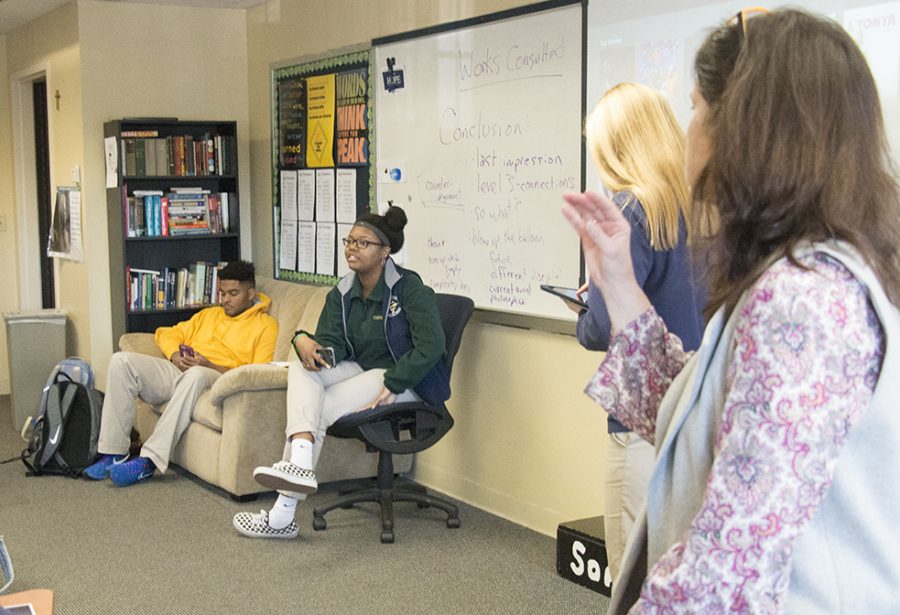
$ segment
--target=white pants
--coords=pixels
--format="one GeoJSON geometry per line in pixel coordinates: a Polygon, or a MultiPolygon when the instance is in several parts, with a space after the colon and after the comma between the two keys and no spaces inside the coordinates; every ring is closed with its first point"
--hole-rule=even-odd
{"type": "Polygon", "coordinates": [[[604,483],[604,499],[605,503],[604,522],[606,547],[610,570],[614,583],[620,571],[626,543],[647,493],[649,481],[655,461],[655,450],[653,446],[632,432],[609,433],[607,461],[607,470],[604,483]]]}
{"type": "Polygon", "coordinates": [[[150,437],[145,439],[140,455],[149,458],[162,473],[166,471],[172,450],[190,423],[194,407],[199,396],[211,387],[221,373],[208,367],[194,366],[183,373],[169,361],[139,353],[115,352],[110,360],[97,451],[104,454],[121,455],[127,453],[130,446],[130,435],[136,412],[135,397],[153,405],[157,405],[168,402],[150,437]]]}
{"type": "MultiPolygon", "coordinates": [[[[327,428],[346,414],[363,409],[372,403],[384,389],[384,369],[363,370],[355,361],[343,361],[330,369],[322,369],[318,372],[307,371],[298,359],[289,365],[287,396],[287,419],[286,430],[287,440],[283,459],[288,460],[291,454],[290,437],[294,433],[310,432],[314,437],[312,462],[315,469],[321,451],[327,428]]],[[[421,398],[410,388],[397,396],[397,402],[417,401],[421,398]]]]}

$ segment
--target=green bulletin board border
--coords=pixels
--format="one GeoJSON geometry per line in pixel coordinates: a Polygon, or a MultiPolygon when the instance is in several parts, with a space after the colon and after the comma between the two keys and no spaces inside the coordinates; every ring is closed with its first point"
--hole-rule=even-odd
{"type": "Polygon", "coordinates": [[[372,48],[368,48],[341,52],[288,65],[273,67],[271,76],[272,124],[272,177],[273,221],[273,270],[277,279],[322,285],[334,285],[340,280],[338,276],[293,271],[280,268],[280,205],[279,182],[281,169],[279,152],[280,138],[280,126],[278,88],[279,82],[285,79],[298,76],[305,77],[326,74],[337,69],[367,67],[368,79],[366,102],[366,119],[368,131],[369,157],[367,166],[368,172],[368,187],[367,204],[369,211],[378,211],[374,199],[374,176],[372,158],[375,148],[374,138],[373,89],[375,69],[372,65],[372,48]]]}

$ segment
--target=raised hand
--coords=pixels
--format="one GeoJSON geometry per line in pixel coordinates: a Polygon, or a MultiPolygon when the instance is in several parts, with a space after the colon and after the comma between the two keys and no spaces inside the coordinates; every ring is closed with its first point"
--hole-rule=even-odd
{"type": "Polygon", "coordinates": [[[562,213],[581,237],[585,260],[590,272],[591,279],[603,296],[610,318],[613,333],[648,309],[651,305],[635,279],[630,250],[631,226],[614,203],[604,196],[589,191],[584,193],[565,193],[562,213]]]}

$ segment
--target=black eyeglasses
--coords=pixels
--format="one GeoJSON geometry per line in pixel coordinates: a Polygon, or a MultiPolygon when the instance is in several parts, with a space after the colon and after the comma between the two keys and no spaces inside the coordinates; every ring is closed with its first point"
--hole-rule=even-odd
{"type": "Polygon", "coordinates": [[[342,238],[342,242],[345,247],[349,247],[354,246],[361,250],[367,249],[370,245],[379,246],[383,246],[384,244],[377,242],[372,241],[365,239],[358,239],[350,237],[342,238]]]}
{"type": "Polygon", "coordinates": [[[749,18],[758,15],[764,15],[769,14],[769,10],[764,7],[757,6],[745,8],[740,11],[730,20],[729,24],[737,24],[741,29],[741,42],[742,44],[747,32],[747,22],[749,18]]]}

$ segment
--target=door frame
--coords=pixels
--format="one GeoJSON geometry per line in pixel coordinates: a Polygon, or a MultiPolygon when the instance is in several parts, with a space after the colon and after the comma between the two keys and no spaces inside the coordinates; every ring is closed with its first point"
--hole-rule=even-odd
{"type": "MultiPolygon", "coordinates": [[[[38,207],[36,187],[34,132],[34,111],[32,87],[33,82],[43,79],[49,84],[46,91],[50,91],[50,66],[44,63],[15,73],[10,78],[11,105],[17,236],[19,305],[21,310],[33,310],[42,308],[40,261],[33,255],[40,254],[41,242],[39,236],[38,207]]],[[[49,151],[53,152],[53,137],[52,122],[48,120],[48,135],[49,151]]],[[[58,263],[54,262],[54,279],[56,300],[58,305],[58,263]]],[[[49,162],[50,177],[54,178],[52,155],[49,162]]],[[[52,180],[51,182],[51,200],[53,199],[52,180]]]]}

